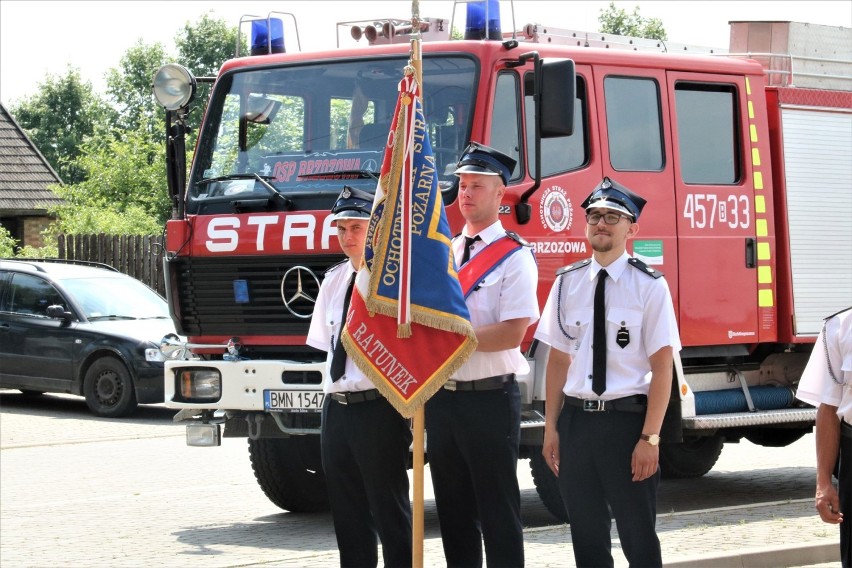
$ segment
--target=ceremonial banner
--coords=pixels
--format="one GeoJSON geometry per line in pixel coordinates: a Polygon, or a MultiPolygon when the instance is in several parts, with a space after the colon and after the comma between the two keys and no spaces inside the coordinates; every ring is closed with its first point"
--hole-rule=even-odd
{"type": "Polygon", "coordinates": [[[342,339],[348,355],[404,417],[410,418],[467,359],[476,347],[476,341],[453,262],[449,228],[437,182],[435,163],[419,96],[419,86],[408,67],[399,87],[399,95],[385,151],[370,221],[365,252],[357,277],[342,339]]]}

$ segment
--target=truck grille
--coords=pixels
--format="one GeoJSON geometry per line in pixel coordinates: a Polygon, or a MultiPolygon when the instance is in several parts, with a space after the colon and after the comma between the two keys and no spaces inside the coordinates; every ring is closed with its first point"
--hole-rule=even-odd
{"type": "Polygon", "coordinates": [[[305,317],[299,317],[288,309],[282,297],[282,281],[290,268],[300,266],[308,269],[321,281],[326,270],[343,259],[342,255],[328,256],[298,255],[294,256],[267,256],[200,258],[177,257],[168,264],[170,294],[177,299],[176,312],[179,316],[181,333],[190,336],[226,335],[231,336],[306,336],[318,291],[316,281],[305,271],[293,271],[287,280],[289,288],[284,290],[286,297],[293,298],[295,294],[295,282],[301,275],[302,293],[312,299],[296,298],[290,304],[290,309],[305,317]]]}

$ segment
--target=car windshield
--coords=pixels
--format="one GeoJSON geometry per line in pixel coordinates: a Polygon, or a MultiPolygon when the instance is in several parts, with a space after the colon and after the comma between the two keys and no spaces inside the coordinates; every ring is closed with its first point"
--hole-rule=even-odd
{"type": "Polygon", "coordinates": [[[106,319],[148,319],[169,318],[168,306],[162,297],[140,282],[132,278],[101,278],[94,277],[68,279],[61,281],[64,287],[84,313],[88,320],[106,319]]]}
{"type": "MultiPolygon", "coordinates": [[[[188,190],[187,208],[190,213],[218,213],[256,206],[267,210],[328,209],[344,184],[363,189],[375,189],[398,92],[397,88],[408,57],[380,58],[292,65],[281,67],[232,71],[221,78],[208,106],[206,124],[200,136],[188,190]]],[[[452,172],[468,136],[476,73],[476,62],[466,55],[424,56],[423,71],[426,90],[424,109],[442,190],[448,189],[457,181],[452,172]]]]}

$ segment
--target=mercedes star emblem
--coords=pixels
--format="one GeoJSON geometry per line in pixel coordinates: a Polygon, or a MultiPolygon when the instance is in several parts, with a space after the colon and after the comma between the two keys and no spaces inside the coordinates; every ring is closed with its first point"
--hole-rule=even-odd
{"type": "Polygon", "coordinates": [[[310,269],[304,266],[294,266],[285,272],[281,282],[281,296],[284,304],[290,313],[299,318],[306,319],[310,318],[313,313],[313,307],[316,301],[316,298],[307,293],[306,289],[319,290],[320,282],[315,273],[310,269]],[[297,311],[296,303],[308,303],[310,307],[298,306],[301,311],[297,311]],[[299,302],[300,299],[305,302],[299,302]]]}

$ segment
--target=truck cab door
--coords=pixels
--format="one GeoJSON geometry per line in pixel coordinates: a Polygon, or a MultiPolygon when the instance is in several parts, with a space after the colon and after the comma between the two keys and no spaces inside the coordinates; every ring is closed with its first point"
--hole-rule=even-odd
{"type": "MultiPolygon", "coordinates": [[[[677,72],[669,72],[667,84],[670,106],[677,233],[679,246],[679,317],[683,346],[715,346],[724,353],[735,354],[746,351],[731,346],[758,342],[758,305],[772,299],[758,290],[759,279],[771,285],[771,219],[766,209],[766,200],[756,196],[755,185],[770,181],[768,152],[761,158],[758,143],[767,144],[767,140],[760,141],[744,77],[677,72]],[[765,167],[763,176],[754,173],[765,167]]],[[[757,191],[770,191],[768,186],[757,191]]]]}
{"type": "Polygon", "coordinates": [[[639,233],[626,243],[628,253],[664,273],[673,298],[676,314],[683,286],[680,281],[679,246],[676,229],[674,170],[671,158],[672,148],[667,79],[665,70],[636,67],[623,67],[599,65],[594,67],[594,80],[596,92],[600,159],[602,174],[621,183],[646,199],[647,203],[638,221],[639,233]]]}

